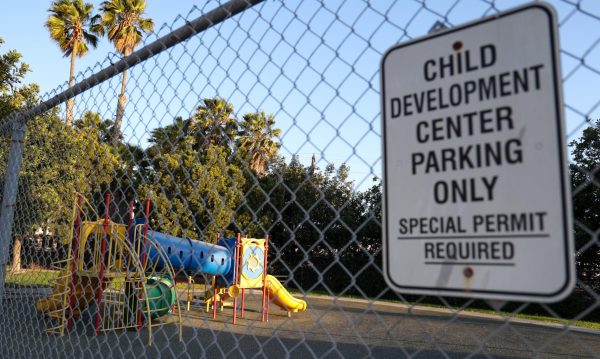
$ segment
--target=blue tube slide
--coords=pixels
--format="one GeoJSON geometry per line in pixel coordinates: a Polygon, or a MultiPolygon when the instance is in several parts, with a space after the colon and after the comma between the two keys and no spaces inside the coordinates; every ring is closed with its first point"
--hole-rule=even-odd
{"type": "MultiPolygon", "coordinates": [[[[236,238],[224,238],[219,241],[221,245],[217,245],[187,238],[182,238],[173,236],[152,230],[148,230],[148,238],[157,245],[155,246],[146,245],[148,259],[151,264],[155,264],[160,267],[164,267],[165,264],[157,249],[158,248],[170,263],[175,271],[184,270],[191,275],[203,273],[218,276],[221,280],[225,279],[226,284],[231,283],[233,279],[235,252],[235,246],[236,238]]],[[[136,219],[135,224],[144,224],[144,219],[136,219]]],[[[130,240],[133,239],[133,230],[130,234],[130,240]]]]}

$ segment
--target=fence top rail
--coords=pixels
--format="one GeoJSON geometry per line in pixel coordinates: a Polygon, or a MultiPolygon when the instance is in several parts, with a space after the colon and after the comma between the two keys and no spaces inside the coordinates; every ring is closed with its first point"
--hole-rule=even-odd
{"type": "Polygon", "coordinates": [[[63,103],[93,87],[154,56],[229,18],[234,16],[265,0],[231,0],[226,3],[191,21],[189,21],[184,25],[116,62],[62,92],[26,111],[18,111],[13,113],[0,122],[0,133],[6,133],[17,123],[26,123],[27,120],[63,103]]]}

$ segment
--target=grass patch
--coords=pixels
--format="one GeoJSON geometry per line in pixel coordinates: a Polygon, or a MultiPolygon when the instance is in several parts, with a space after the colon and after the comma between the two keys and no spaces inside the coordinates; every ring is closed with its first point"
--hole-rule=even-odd
{"type": "MultiPolygon", "coordinates": [[[[460,312],[480,313],[505,317],[532,320],[550,323],[554,323],[577,327],[587,328],[591,329],[600,330],[600,323],[595,322],[557,318],[538,315],[522,314],[518,313],[514,314],[510,312],[498,311],[489,309],[467,308],[460,312]]],[[[449,307],[427,303],[402,302],[389,299],[379,299],[378,302],[383,302],[400,304],[443,309],[456,310],[459,308],[449,307]]],[[[326,291],[316,290],[305,294],[323,297],[331,297],[331,294],[326,291]]],[[[361,296],[349,294],[350,295],[344,295],[340,298],[371,300],[370,298],[365,298],[361,296]]],[[[296,290],[290,290],[289,292],[294,295],[300,296],[304,295],[303,292],[296,290]]]]}
{"type": "MultiPolygon", "coordinates": [[[[17,273],[7,273],[6,278],[6,287],[18,287],[22,286],[33,287],[49,287],[53,285],[60,272],[55,270],[37,269],[24,269],[17,273]]],[[[114,290],[119,290],[123,289],[125,282],[125,277],[121,276],[109,279],[111,280],[110,288],[114,290]]],[[[176,283],[176,288],[180,290],[187,289],[188,285],[185,281],[176,283]]],[[[194,291],[203,291],[205,288],[205,284],[194,284],[194,291]]]]}
{"type": "MultiPolygon", "coordinates": [[[[125,281],[126,281],[124,276],[120,277],[116,277],[111,279],[111,282],[109,288],[115,290],[123,290],[125,285],[125,281]]],[[[186,290],[188,287],[188,283],[184,282],[177,282],[174,287],[178,290],[186,290]]],[[[205,286],[204,284],[193,284],[193,290],[196,291],[204,290],[205,286]]]]}
{"type": "Polygon", "coordinates": [[[556,323],[566,325],[593,329],[600,330],[600,323],[594,322],[573,320],[536,315],[520,314],[514,314],[507,312],[498,311],[482,309],[470,309],[470,308],[463,311],[469,312],[473,312],[494,315],[507,316],[513,318],[525,319],[532,320],[540,321],[550,323],[556,323]]]}
{"type": "Polygon", "coordinates": [[[52,286],[54,282],[58,276],[59,272],[52,270],[24,270],[23,272],[13,273],[7,273],[6,280],[6,286],[11,287],[27,286],[30,287],[47,287],[52,286]]]}

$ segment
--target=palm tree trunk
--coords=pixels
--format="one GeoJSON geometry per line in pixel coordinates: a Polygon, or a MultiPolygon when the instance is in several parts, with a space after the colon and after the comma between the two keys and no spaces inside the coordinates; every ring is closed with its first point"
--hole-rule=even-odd
{"type": "MultiPolygon", "coordinates": [[[[113,146],[119,145],[121,136],[121,132],[122,120],[124,115],[125,107],[127,99],[125,95],[126,84],[127,78],[127,70],[124,70],[123,73],[120,94],[119,94],[115,121],[112,136],[112,142],[113,146]]],[[[131,50],[126,50],[123,56],[128,56],[131,52],[131,50]]]]}
{"type": "MultiPolygon", "coordinates": [[[[73,45],[73,50],[72,50],[70,67],[69,84],[69,88],[72,88],[74,85],[75,59],[76,60],[78,42],[76,40],[73,45]]],[[[73,110],[75,101],[73,97],[67,101],[66,110],[66,123],[67,127],[71,127],[73,123],[74,115],[73,110]]]]}
{"type": "Polygon", "coordinates": [[[15,238],[13,245],[12,256],[13,254],[12,262],[10,266],[10,272],[14,273],[18,273],[21,269],[21,260],[22,242],[21,237],[17,235],[15,238]]]}

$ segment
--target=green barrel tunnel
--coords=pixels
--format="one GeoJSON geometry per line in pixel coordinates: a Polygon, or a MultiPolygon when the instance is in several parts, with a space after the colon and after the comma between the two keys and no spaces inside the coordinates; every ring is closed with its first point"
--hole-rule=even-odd
{"type": "MultiPolygon", "coordinates": [[[[142,312],[142,317],[146,320],[148,309],[152,319],[158,318],[169,313],[171,308],[176,302],[176,290],[173,280],[168,277],[158,277],[149,277],[146,281],[146,290],[144,296],[141,300],[142,312]]],[[[138,307],[139,300],[135,294],[136,290],[131,285],[126,288],[128,308],[125,321],[130,323],[135,320],[138,307]]]]}

